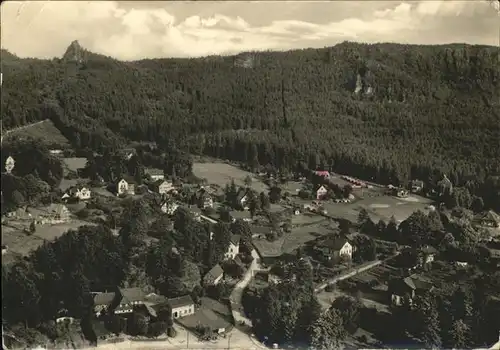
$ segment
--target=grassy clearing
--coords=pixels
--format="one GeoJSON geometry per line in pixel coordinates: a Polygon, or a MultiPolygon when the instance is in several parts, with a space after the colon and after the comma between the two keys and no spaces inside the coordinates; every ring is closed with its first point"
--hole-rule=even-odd
{"type": "Polygon", "coordinates": [[[234,180],[235,184],[240,186],[244,186],[244,180],[249,174],[252,178],[252,183],[251,187],[258,192],[267,191],[267,186],[263,183],[251,173],[225,163],[217,162],[213,163],[193,163],[193,171],[194,175],[200,178],[206,178],[209,184],[214,184],[223,188],[224,186],[234,180]]]}
{"type": "Polygon", "coordinates": [[[83,157],[71,157],[67,158],[62,158],[63,164],[66,170],[77,172],[77,170],[85,167],[87,163],[87,158],[83,157]]]}
{"type": "Polygon", "coordinates": [[[385,195],[383,196],[364,198],[352,203],[339,203],[325,202],[323,204],[329,215],[338,218],[346,219],[356,223],[358,215],[362,208],[366,209],[369,213],[373,221],[383,220],[388,222],[393,215],[398,222],[403,221],[411,215],[414,211],[420,210],[425,213],[429,212],[428,206],[431,201],[422,197],[413,196],[406,199],[402,199],[385,195]]]}
{"type": "Polygon", "coordinates": [[[53,225],[37,225],[36,231],[33,235],[29,235],[23,231],[24,225],[11,225],[9,222],[9,226],[2,225],[2,244],[8,245],[8,252],[6,255],[11,254],[25,256],[40,246],[46,241],[51,241],[60,236],[71,229],[76,229],[83,225],[93,225],[95,224],[78,220],[72,220],[71,222],[53,225]]]}
{"type": "Polygon", "coordinates": [[[10,132],[6,135],[4,141],[15,136],[21,138],[26,138],[30,137],[39,140],[45,144],[50,145],[56,146],[65,147],[69,146],[70,144],[67,138],[63,136],[59,129],[49,120],[45,120],[45,121],[10,132]]]}
{"type": "Polygon", "coordinates": [[[291,233],[285,233],[283,236],[272,242],[265,239],[256,239],[253,241],[254,245],[262,256],[267,257],[276,257],[286,253],[292,253],[294,250],[308,242],[314,240],[331,232],[332,228],[328,225],[317,224],[303,227],[294,228],[291,233]]]}

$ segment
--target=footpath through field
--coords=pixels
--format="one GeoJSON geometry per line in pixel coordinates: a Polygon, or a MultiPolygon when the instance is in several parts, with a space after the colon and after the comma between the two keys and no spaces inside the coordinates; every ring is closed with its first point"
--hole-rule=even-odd
{"type": "Polygon", "coordinates": [[[3,138],[9,134],[10,133],[24,129],[30,127],[46,122],[48,120],[44,120],[40,121],[12,129],[4,131],[0,137],[0,143],[4,142],[3,141],[3,138]]]}

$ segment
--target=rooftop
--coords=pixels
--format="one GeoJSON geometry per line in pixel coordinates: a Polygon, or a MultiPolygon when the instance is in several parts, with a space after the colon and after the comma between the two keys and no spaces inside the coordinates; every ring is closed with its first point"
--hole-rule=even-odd
{"type": "Polygon", "coordinates": [[[205,278],[208,277],[217,278],[223,274],[225,272],[219,264],[216,264],[210,271],[209,270],[205,276],[205,278]]]}
{"type": "Polygon", "coordinates": [[[169,303],[172,309],[195,304],[190,295],[186,295],[180,297],[168,299],[168,303],[169,303]]]}

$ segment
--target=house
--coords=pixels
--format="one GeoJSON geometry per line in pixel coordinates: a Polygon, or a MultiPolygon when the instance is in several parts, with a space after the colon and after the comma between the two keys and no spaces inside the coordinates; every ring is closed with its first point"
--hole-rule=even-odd
{"type": "Polygon", "coordinates": [[[91,198],[91,191],[87,187],[83,187],[76,186],[72,187],[71,187],[63,194],[62,199],[65,200],[74,199],[83,200],[87,200],[91,198]]]}
{"type": "Polygon", "coordinates": [[[103,315],[109,310],[111,310],[113,302],[115,299],[115,293],[111,292],[111,293],[106,292],[104,293],[95,293],[93,300],[94,302],[94,312],[97,318],[103,315]]]}
{"type": "Polygon", "coordinates": [[[418,193],[422,191],[424,186],[424,184],[422,180],[412,180],[411,185],[411,191],[414,193],[418,193]]]}
{"type": "Polygon", "coordinates": [[[434,261],[435,255],[437,254],[437,250],[436,249],[432,247],[427,245],[420,249],[419,254],[419,265],[425,265],[430,263],[434,261]]]}
{"type": "Polygon", "coordinates": [[[175,189],[172,182],[160,179],[156,181],[150,185],[151,190],[160,194],[166,194],[175,189]]]}
{"type": "Polygon", "coordinates": [[[145,174],[150,176],[153,181],[164,180],[165,176],[164,175],[164,171],[160,169],[156,168],[148,168],[144,170],[145,174]]]}
{"type": "Polygon", "coordinates": [[[122,154],[123,158],[124,159],[128,161],[129,160],[135,155],[136,155],[136,150],[133,148],[126,148],[122,150],[122,154]]]}
{"type": "Polygon", "coordinates": [[[195,313],[195,307],[193,299],[189,295],[185,295],[180,297],[168,299],[168,304],[170,305],[172,312],[172,318],[175,319],[191,315],[195,313]]]}
{"type": "Polygon", "coordinates": [[[317,200],[321,200],[321,199],[325,198],[325,197],[328,192],[328,190],[324,187],[326,186],[321,185],[316,191],[316,198],[317,200]]]}
{"type": "Polygon", "coordinates": [[[324,178],[328,178],[330,177],[330,173],[327,171],[321,170],[323,171],[316,171],[313,173],[317,176],[323,177],[324,178]]]}
{"type": "Polygon", "coordinates": [[[173,202],[166,202],[162,204],[161,211],[169,215],[173,215],[179,206],[177,203],[173,202]]]}
{"type": "Polygon", "coordinates": [[[117,183],[116,188],[116,190],[117,196],[124,195],[128,194],[131,195],[135,194],[135,183],[130,180],[128,181],[123,178],[117,183]]]}
{"type": "Polygon", "coordinates": [[[315,247],[316,252],[326,260],[340,261],[342,259],[352,259],[354,248],[349,242],[346,237],[340,237],[335,239],[328,239],[322,242],[319,246],[315,247]]]}
{"type": "Polygon", "coordinates": [[[136,306],[144,305],[146,299],[146,295],[142,289],[138,288],[117,288],[119,289],[115,292],[97,293],[94,297],[94,311],[97,317],[101,316],[108,312],[113,312],[116,314],[131,314],[136,306]]]}
{"type": "Polygon", "coordinates": [[[58,156],[63,154],[63,150],[59,149],[53,149],[49,150],[49,153],[52,155],[58,156]]]}
{"type": "Polygon", "coordinates": [[[48,213],[52,220],[59,221],[63,221],[61,222],[68,221],[70,218],[70,212],[66,206],[62,204],[51,204],[48,208],[48,213]]]}
{"type": "Polygon", "coordinates": [[[500,227],[500,215],[491,210],[478,214],[475,218],[474,221],[478,224],[482,226],[493,227],[500,227]]]}
{"type": "Polygon", "coordinates": [[[249,191],[248,189],[240,188],[237,193],[236,198],[237,203],[241,205],[241,206],[244,210],[248,210],[249,208],[247,204],[249,197],[249,191]]]}
{"type": "Polygon", "coordinates": [[[404,278],[400,278],[390,281],[388,288],[388,291],[391,299],[391,303],[396,306],[402,306],[404,299],[406,299],[411,302],[413,298],[417,295],[424,293],[428,291],[432,291],[434,287],[431,283],[426,281],[422,279],[417,275],[412,275],[404,278]]]}
{"type": "Polygon", "coordinates": [[[200,192],[198,198],[198,206],[203,209],[212,208],[213,208],[214,203],[213,199],[208,193],[203,190],[201,191],[200,192]]]}
{"type": "Polygon", "coordinates": [[[5,169],[7,173],[11,173],[15,165],[15,162],[13,158],[14,157],[8,156],[5,162],[5,169]]]}
{"type": "Polygon", "coordinates": [[[204,276],[203,281],[205,286],[213,285],[217,285],[219,283],[223,276],[224,272],[222,268],[219,264],[217,264],[204,276]]]}
{"type": "Polygon", "coordinates": [[[234,259],[239,253],[240,236],[238,235],[232,235],[230,241],[228,249],[226,253],[225,252],[225,257],[228,259],[234,259]]]}

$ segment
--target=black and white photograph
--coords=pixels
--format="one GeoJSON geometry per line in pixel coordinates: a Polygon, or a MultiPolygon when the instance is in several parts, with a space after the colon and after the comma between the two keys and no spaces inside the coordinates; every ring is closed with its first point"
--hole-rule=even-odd
{"type": "Polygon", "coordinates": [[[3,1],[0,6],[2,349],[160,350],[258,350],[453,349],[500,350],[500,1],[492,0],[213,1],[40,1],[3,1]]]}

